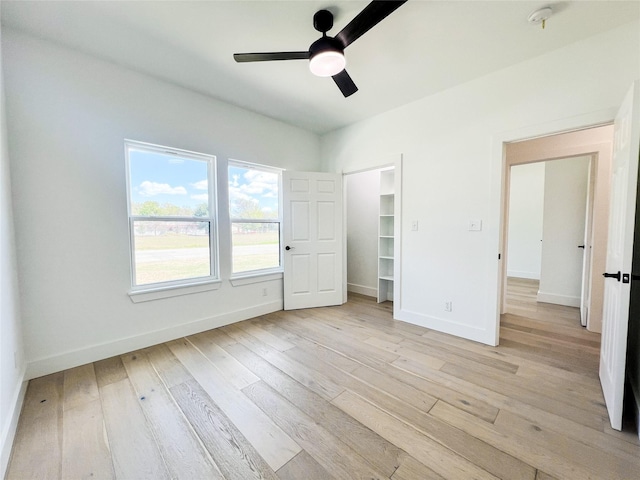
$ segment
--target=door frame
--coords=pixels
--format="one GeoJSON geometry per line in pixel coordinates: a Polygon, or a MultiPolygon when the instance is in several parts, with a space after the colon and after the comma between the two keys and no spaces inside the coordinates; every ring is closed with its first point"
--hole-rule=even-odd
{"type": "Polygon", "coordinates": [[[489,258],[494,258],[495,262],[488,270],[487,284],[489,297],[495,300],[489,304],[487,332],[492,345],[499,345],[500,314],[503,308],[504,271],[506,264],[502,255],[504,248],[504,237],[503,233],[505,226],[504,198],[508,193],[507,181],[508,175],[508,167],[506,161],[506,145],[510,143],[587,129],[612,124],[617,112],[617,107],[605,110],[536,125],[516,130],[499,133],[493,137],[493,141],[491,169],[491,192],[489,216],[487,231],[488,237],[489,258]]]}
{"type": "Polygon", "coordinates": [[[402,154],[395,154],[387,156],[379,165],[368,167],[342,171],[343,179],[343,302],[346,303],[348,294],[347,289],[347,210],[347,185],[346,176],[370,171],[394,168],[394,283],[393,318],[397,319],[397,314],[401,309],[401,284],[402,280],[401,271],[401,266],[402,240],[401,236],[402,228],[402,154]]]}
{"type": "MultiPolygon", "coordinates": [[[[608,185],[601,185],[598,180],[609,176],[610,153],[613,136],[612,126],[608,125],[557,134],[552,138],[548,136],[521,142],[517,144],[512,143],[505,145],[505,194],[503,198],[503,211],[504,221],[501,234],[503,243],[502,256],[504,260],[502,267],[501,308],[500,313],[506,312],[506,286],[508,255],[509,208],[511,184],[511,167],[523,165],[565,159],[590,157],[588,184],[588,195],[591,202],[595,196],[600,200],[597,211],[585,203],[585,215],[589,217],[585,225],[584,237],[587,230],[593,231],[593,225],[600,231],[606,232],[608,225],[608,185]],[[592,169],[596,174],[591,174],[592,169]]],[[[595,266],[603,269],[606,256],[606,243],[599,238],[595,242],[590,234],[586,243],[590,248],[584,252],[588,257],[588,264],[592,266],[596,258],[595,266]]],[[[600,291],[600,295],[590,296],[590,306],[601,307],[604,285],[601,279],[591,273],[588,284],[600,291]]],[[[594,331],[600,331],[601,319],[598,315],[588,328],[594,331]]]]}

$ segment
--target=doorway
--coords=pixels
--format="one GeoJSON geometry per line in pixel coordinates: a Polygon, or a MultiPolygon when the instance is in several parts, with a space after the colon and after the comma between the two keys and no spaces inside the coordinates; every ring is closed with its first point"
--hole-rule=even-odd
{"type": "MultiPolygon", "coordinates": [[[[509,203],[512,169],[518,165],[527,165],[543,162],[547,165],[553,165],[552,170],[563,169],[550,162],[562,159],[591,158],[590,177],[585,187],[591,194],[582,205],[591,205],[590,214],[584,216],[585,222],[581,229],[588,232],[583,242],[572,240],[575,244],[572,256],[578,259],[576,255],[579,245],[584,245],[584,256],[585,262],[580,269],[586,272],[587,277],[576,283],[575,273],[573,287],[558,285],[558,271],[551,273],[539,292],[543,294],[540,300],[580,307],[581,303],[575,299],[585,298],[587,301],[584,308],[588,315],[585,322],[588,330],[599,333],[602,328],[602,312],[604,284],[601,274],[605,269],[609,206],[609,189],[611,150],[613,135],[613,126],[607,125],[587,129],[505,144],[505,151],[503,211],[504,219],[502,233],[502,240],[504,259],[501,272],[500,313],[504,313],[508,310],[507,299],[509,253],[509,203]],[[553,297],[553,292],[543,291],[548,286],[553,290],[565,291],[553,297]]],[[[548,245],[549,255],[546,263],[552,265],[562,260],[562,253],[558,252],[554,241],[549,240],[548,245]]],[[[561,179],[555,189],[561,192],[563,187],[561,179]]],[[[546,279],[540,277],[541,284],[546,279]]]]}
{"type": "Polygon", "coordinates": [[[591,169],[595,166],[595,160],[588,155],[563,159],[545,160],[511,166],[508,204],[506,289],[505,300],[505,313],[531,315],[544,315],[552,305],[564,307],[551,309],[554,314],[581,322],[582,318],[577,309],[581,309],[586,327],[590,293],[589,269],[591,262],[591,227],[593,188],[591,169]]]}
{"type": "Polygon", "coordinates": [[[345,199],[346,264],[345,275],[346,291],[376,298],[379,303],[388,303],[395,313],[399,307],[400,254],[401,170],[401,156],[390,158],[392,162],[369,169],[344,173],[345,199]]]}

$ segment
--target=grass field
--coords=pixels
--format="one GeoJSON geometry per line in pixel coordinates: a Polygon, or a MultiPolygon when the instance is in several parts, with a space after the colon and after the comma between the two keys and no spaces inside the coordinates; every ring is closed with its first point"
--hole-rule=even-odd
{"type": "MultiPolygon", "coordinates": [[[[136,251],[153,254],[152,259],[136,261],[136,284],[141,285],[208,276],[210,272],[208,250],[209,240],[208,236],[186,235],[181,235],[169,233],[161,236],[135,236],[136,251]],[[176,255],[172,250],[185,251],[193,248],[193,255],[176,255]]],[[[280,263],[279,240],[278,232],[233,234],[233,273],[239,273],[267,268],[278,267],[280,263]]]]}

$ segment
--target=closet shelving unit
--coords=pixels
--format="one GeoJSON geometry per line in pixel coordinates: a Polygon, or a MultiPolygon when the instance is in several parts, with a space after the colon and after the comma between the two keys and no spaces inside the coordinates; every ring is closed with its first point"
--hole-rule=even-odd
{"type": "Polygon", "coordinates": [[[388,169],[380,171],[379,214],[378,249],[378,295],[377,299],[378,303],[386,301],[393,301],[394,281],[394,208],[394,169],[388,169]]]}

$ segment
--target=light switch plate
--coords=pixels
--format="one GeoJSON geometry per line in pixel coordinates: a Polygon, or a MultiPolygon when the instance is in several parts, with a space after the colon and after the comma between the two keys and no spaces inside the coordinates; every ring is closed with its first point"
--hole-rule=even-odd
{"type": "Polygon", "coordinates": [[[411,226],[411,230],[414,231],[418,231],[418,222],[417,220],[413,220],[411,226]]]}

